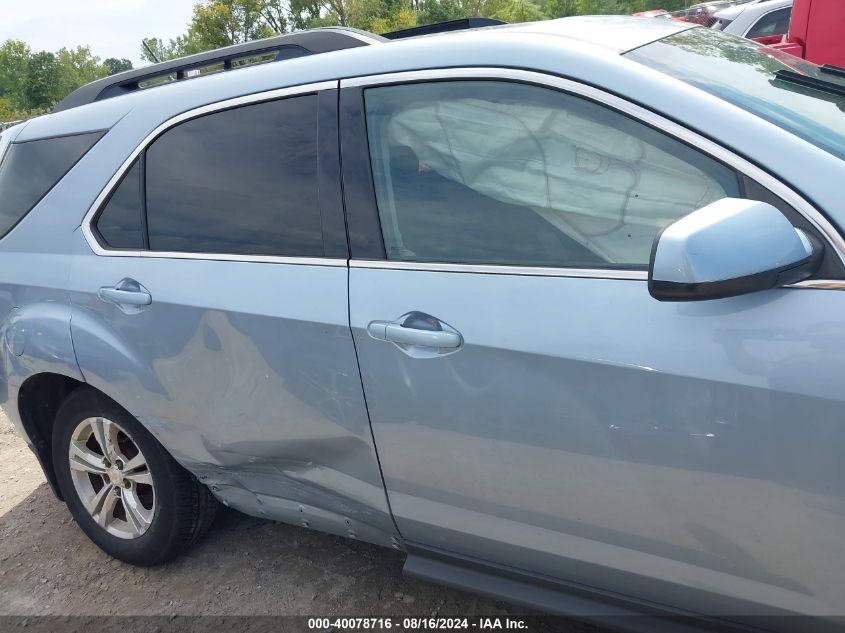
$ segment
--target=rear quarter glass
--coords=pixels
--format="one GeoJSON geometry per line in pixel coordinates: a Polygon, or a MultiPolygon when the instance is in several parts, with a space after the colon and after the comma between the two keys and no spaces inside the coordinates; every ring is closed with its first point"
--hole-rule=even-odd
{"type": "Polygon", "coordinates": [[[0,237],[4,236],[26,216],[38,203],[91,148],[102,137],[103,131],[80,134],[10,144],[0,164],[0,237]]]}

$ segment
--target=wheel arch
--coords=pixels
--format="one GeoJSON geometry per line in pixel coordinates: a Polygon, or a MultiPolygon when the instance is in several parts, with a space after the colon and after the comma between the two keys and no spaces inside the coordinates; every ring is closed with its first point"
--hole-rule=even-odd
{"type": "Polygon", "coordinates": [[[56,479],[51,450],[52,432],[58,410],[64,400],[75,390],[85,384],[74,378],[59,373],[45,372],[32,375],[23,382],[18,392],[17,405],[22,427],[29,439],[47,480],[55,495],[60,499],[62,498],[56,479]]]}
{"type": "Polygon", "coordinates": [[[105,397],[125,409],[122,405],[109,395],[87,383],[66,375],[52,372],[41,372],[30,376],[22,384],[18,391],[17,406],[21,424],[28,438],[50,486],[54,493],[60,500],[64,500],[57,483],[52,454],[52,436],[58,410],[65,401],[72,393],[81,388],[88,389],[105,397]]]}

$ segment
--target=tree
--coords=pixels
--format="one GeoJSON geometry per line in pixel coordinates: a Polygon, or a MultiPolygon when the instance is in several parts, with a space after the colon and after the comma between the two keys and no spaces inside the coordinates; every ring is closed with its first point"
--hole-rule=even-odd
{"type": "Polygon", "coordinates": [[[10,99],[4,97],[0,97],[0,122],[9,122],[27,118],[28,113],[19,110],[13,106],[10,99]]]}
{"type": "Polygon", "coordinates": [[[545,12],[548,17],[562,17],[578,15],[632,14],[631,13],[653,9],[665,9],[670,11],[683,8],[692,2],[688,0],[547,0],[545,12]]]}
{"type": "Polygon", "coordinates": [[[422,0],[418,5],[417,14],[417,22],[422,25],[453,20],[465,17],[458,0],[422,0]]]}
{"type": "MultiPolygon", "coordinates": [[[[295,20],[291,7],[285,0],[202,0],[194,5],[192,17],[186,33],[166,42],[158,38],[148,38],[144,40],[152,53],[141,43],[141,57],[145,60],[153,63],[244,42],[286,32],[290,23],[295,20]]],[[[302,23],[299,28],[306,28],[306,24],[302,23]]]]}
{"type": "MultiPolygon", "coordinates": [[[[495,18],[508,22],[524,22],[571,15],[625,13],[655,8],[673,9],[684,5],[689,0],[200,0],[194,7],[193,17],[186,33],[166,43],[154,37],[147,41],[156,57],[162,60],[238,43],[287,31],[334,25],[351,26],[379,33],[430,23],[477,16],[495,18]]],[[[150,61],[156,60],[144,49],[141,57],[150,61]]]]}
{"type": "Polygon", "coordinates": [[[409,0],[364,0],[348,3],[349,25],[376,33],[382,33],[411,27],[416,24],[416,15],[409,0]]]}
{"type": "Polygon", "coordinates": [[[30,56],[26,68],[23,89],[23,109],[38,111],[51,108],[63,95],[60,89],[60,73],[58,61],[55,54],[45,51],[41,51],[30,56]]]}
{"type": "Polygon", "coordinates": [[[279,34],[286,33],[289,29],[289,25],[291,14],[291,6],[284,0],[265,0],[260,3],[260,14],[269,28],[274,33],[279,34]]]}
{"type": "Polygon", "coordinates": [[[7,40],[0,47],[0,92],[5,100],[4,111],[13,111],[22,117],[46,111],[65,96],[79,86],[107,75],[108,70],[86,45],[73,48],[62,48],[54,54],[46,51],[33,52],[23,41],[7,40]]]}
{"type": "Polygon", "coordinates": [[[539,7],[530,0],[513,0],[497,10],[493,17],[497,18],[509,23],[529,22],[538,21],[544,19],[545,17],[539,7]]]}
{"type": "Polygon", "coordinates": [[[79,46],[74,49],[61,48],[55,55],[58,68],[58,79],[57,100],[80,86],[108,75],[108,70],[100,63],[100,59],[92,54],[88,46],[79,46]]]}
{"type": "Polygon", "coordinates": [[[301,30],[318,26],[323,26],[329,24],[320,24],[321,18],[322,4],[321,0],[290,0],[289,9],[289,25],[294,30],[301,30]]]}
{"type": "Polygon", "coordinates": [[[115,58],[107,58],[103,61],[103,65],[107,71],[108,75],[112,75],[134,69],[133,68],[133,64],[130,60],[123,58],[119,59],[115,58]]]}
{"type": "Polygon", "coordinates": [[[262,12],[266,4],[260,0],[214,0],[210,2],[202,2],[195,5],[192,21],[188,31],[188,42],[202,50],[218,48],[270,36],[275,32],[268,24],[262,12]]]}
{"type": "Polygon", "coordinates": [[[155,63],[168,60],[185,55],[184,48],[184,42],[185,36],[180,36],[175,39],[172,39],[166,42],[159,38],[145,38],[142,42],[140,55],[142,59],[151,63],[155,63]]]}
{"type": "Polygon", "coordinates": [[[27,69],[32,52],[24,41],[8,39],[0,47],[0,93],[8,100],[10,107],[16,110],[22,110],[26,108],[24,91],[27,69]]]}
{"type": "Polygon", "coordinates": [[[556,18],[572,16],[578,14],[578,0],[547,0],[545,10],[546,15],[551,18],[556,18]]]}

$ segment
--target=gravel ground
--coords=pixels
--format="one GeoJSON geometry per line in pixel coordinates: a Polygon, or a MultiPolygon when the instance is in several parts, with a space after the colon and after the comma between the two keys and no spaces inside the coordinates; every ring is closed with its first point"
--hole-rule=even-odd
{"type": "MultiPolygon", "coordinates": [[[[0,616],[201,615],[279,615],[344,616],[521,615],[525,610],[400,575],[404,556],[393,551],[284,524],[255,519],[229,510],[222,510],[208,535],[186,555],[158,568],[136,568],[111,559],[94,546],[76,526],[64,504],[53,497],[35,458],[0,412],[0,616]]],[[[561,630],[581,633],[596,630],[573,622],[561,630]]]]}

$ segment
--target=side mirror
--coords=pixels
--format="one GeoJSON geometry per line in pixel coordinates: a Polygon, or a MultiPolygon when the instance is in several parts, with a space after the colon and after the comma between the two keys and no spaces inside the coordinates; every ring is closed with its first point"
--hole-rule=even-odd
{"type": "Polygon", "coordinates": [[[661,301],[686,301],[725,298],[773,288],[800,281],[809,277],[819,268],[824,248],[818,240],[792,225],[779,210],[767,203],[743,199],[725,198],[693,212],[668,226],[655,239],[649,266],[648,285],[650,295],[661,301]]]}

